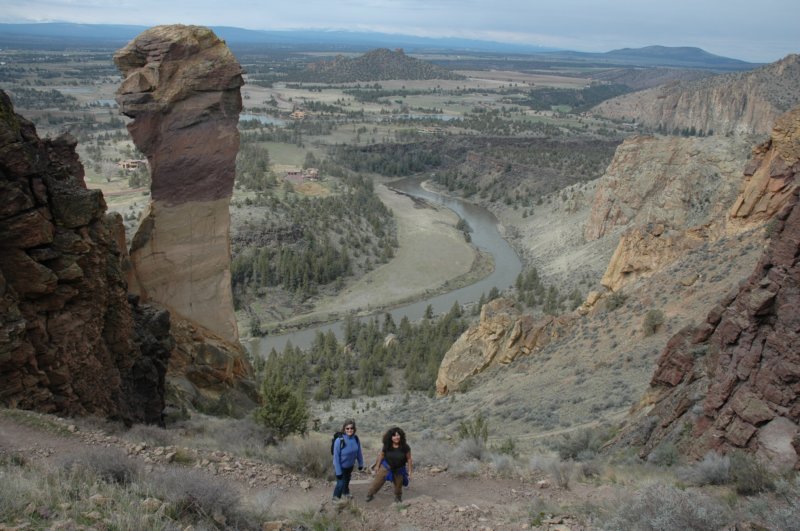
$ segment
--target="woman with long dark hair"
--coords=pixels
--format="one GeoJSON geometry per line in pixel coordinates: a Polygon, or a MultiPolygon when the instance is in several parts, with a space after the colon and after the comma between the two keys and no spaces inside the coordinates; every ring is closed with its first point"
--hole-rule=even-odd
{"type": "Polygon", "coordinates": [[[376,476],[366,496],[366,502],[371,501],[376,493],[382,486],[385,481],[392,481],[394,488],[395,502],[402,502],[402,487],[408,485],[413,469],[413,462],[410,447],[407,443],[404,431],[398,427],[392,427],[382,437],[383,446],[371,470],[375,470],[376,476]]]}

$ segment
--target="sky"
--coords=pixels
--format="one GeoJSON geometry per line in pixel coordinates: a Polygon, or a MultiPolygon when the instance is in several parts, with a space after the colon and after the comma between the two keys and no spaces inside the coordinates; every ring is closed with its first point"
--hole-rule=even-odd
{"type": "Polygon", "coordinates": [[[792,53],[800,53],[800,0],[786,0],[538,0],[298,0],[268,1],[244,0],[194,0],[190,2],[162,0],[0,0],[0,22],[69,22],[95,24],[127,24],[147,26],[178,23],[211,26],[231,26],[259,30],[324,29],[370,31],[432,37],[454,37],[533,45],[578,51],[603,52],[626,47],[636,48],[649,45],[696,46],[714,54],[755,62],[772,62],[792,53]]]}

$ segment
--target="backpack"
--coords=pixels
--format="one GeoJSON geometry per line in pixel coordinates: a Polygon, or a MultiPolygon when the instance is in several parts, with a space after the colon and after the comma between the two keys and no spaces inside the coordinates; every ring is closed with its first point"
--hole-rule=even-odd
{"type": "MultiPolygon", "coordinates": [[[[334,445],[337,439],[341,439],[340,446],[340,450],[345,446],[344,433],[337,430],[333,435],[331,442],[331,455],[335,454],[334,453],[334,445]]],[[[358,445],[360,446],[360,442],[358,436],[354,434],[354,437],[358,445]]]]}

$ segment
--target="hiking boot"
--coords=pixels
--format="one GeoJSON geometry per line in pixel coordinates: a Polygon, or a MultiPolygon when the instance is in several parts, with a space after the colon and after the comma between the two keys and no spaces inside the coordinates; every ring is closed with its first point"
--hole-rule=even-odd
{"type": "Polygon", "coordinates": [[[369,502],[373,500],[375,496],[367,494],[369,495],[366,496],[366,502],[369,502]]]}
{"type": "Polygon", "coordinates": [[[395,502],[399,503],[402,502],[402,496],[400,495],[395,495],[395,502]]]}

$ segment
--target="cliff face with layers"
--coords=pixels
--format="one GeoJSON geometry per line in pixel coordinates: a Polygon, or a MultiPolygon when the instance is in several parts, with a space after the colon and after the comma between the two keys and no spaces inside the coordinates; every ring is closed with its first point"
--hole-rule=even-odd
{"type": "Polygon", "coordinates": [[[90,414],[120,418],[128,422],[160,422],[164,404],[164,378],[171,345],[167,312],[140,304],[128,296],[124,272],[126,259],[123,222],[118,215],[105,215],[106,206],[100,191],[86,189],[83,169],[75,152],[76,141],[70,135],[43,141],[38,138],[33,124],[14,113],[8,96],[0,90],[0,279],[0,404],[67,415],[90,414]]]}
{"type": "Polygon", "coordinates": [[[238,342],[238,332],[234,316],[230,274],[229,205],[235,174],[235,158],[239,148],[238,119],[242,107],[240,89],[243,83],[241,67],[225,44],[208,29],[194,26],[159,26],[144,32],[113,56],[125,78],[116,95],[122,113],[134,119],[128,126],[135,144],[149,159],[151,174],[151,203],[132,241],[130,253],[134,268],[131,289],[145,300],[157,301],[179,316],[202,326],[230,342],[238,342]]]}
{"type": "Polygon", "coordinates": [[[145,31],[114,55],[114,61],[125,77],[116,94],[121,111],[134,120],[127,126],[137,147],[148,157],[151,174],[151,201],[131,242],[130,290],[146,300],[156,301],[170,309],[173,335],[176,342],[168,367],[169,401],[174,406],[189,403],[208,412],[241,414],[253,405],[252,369],[239,342],[233,307],[230,270],[229,206],[235,175],[235,160],[239,146],[238,119],[241,108],[242,69],[226,45],[207,28],[176,25],[155,27],[145,31]]]}
{"type": "Polygon", "coordinates": [[[702,133],[726,134],[731,133],[768,133],[778,116],[800,103],[800,55],[793,54],[777,62],[749,72],[723,75],[690,82],[677,82],[611,99],[595,107],[593,112],[609,118],[630,120],[634,118],[640,123],[651,128],[661,128],[667,132],[691,130],[702,133]]]}
{"type": "Polygon", "coordinates": [[[763,221],[763,214],[772,209],[781,209],[770,221],[770,244],[752,274],[740,288],[726,295],[699,326],[681,331],[670,340],[660,355],[646,402],[653,407],[626,430],[616,443],[641,445],[644,456],[666,442],[678,443],[687,453],[698,456],[711,449],[725,451],[736,448],[747,448],[763,456],[779,468],[800,468],[800,315],[800,212],[797,181],[800,168],[800,108],[781,118],[771,141],[757,150],[758,155],[746,172],[750,175],[730,215],[739,217],[756,175],[771,174],[776,181],[773,185],[759,186],[760,190],[773,190],[772,194],[761,195],[762,201],[755,203],[770,206],[750,210],[763,221]]]}

